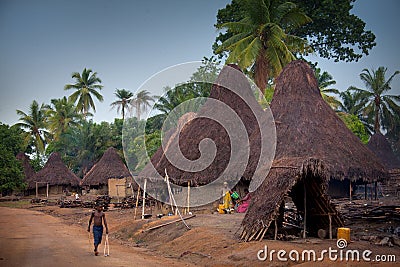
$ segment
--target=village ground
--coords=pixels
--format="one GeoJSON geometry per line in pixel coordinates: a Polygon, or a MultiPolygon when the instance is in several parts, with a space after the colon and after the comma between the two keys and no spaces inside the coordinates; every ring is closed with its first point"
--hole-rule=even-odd
{"type": "MultiPolygon", "coordinates": [[[[106,214],[110,230],[110,257],[94,257],[91,243],[88,238],[87,225],[91,210],[86,208],[60,208],[56,206],[33,206],[26,201],[0,203],[0,215],[0,266],[69,266],[78,264],[82,266],[169,266],[292,266],[358,266],[383,266],[382,262],[350,261],[332,261],[326,256],[322,262],[288,261],[278,261],[275,252],[273,260],[260,261],[256,254],[267,246],[268,250],[284,250],[288,253],[295,250],[300,253],[305,250],[315,250],[318,258],[324,249],[337,249],[336,240],[312,238],[284,241],[264,240],[260,242],[243,242],[239,241],[240,224],[244,214],[212,214],[208,211],[194,211],[195,217],[186,221],[192,230],[187,229],[182,222],[176,222],[160,228],[144,232],[142,230],[178,219],[174,216],[142,220],[137,218],[134,222],[134,209],[110,209],[106,214]]],[[[385,222],[378,224],[366,221],[352,225],[352,241],[346,249],[357,250],[361,253],[366,250],[372,250],[371,260],[377,255],[395,255],[397,262],[385,263],[384,266],[398,266],[400,259],[400,248],[397,244],[392,247],[379,245],[374,241],[361,240],[361,235],[384,237],[386,234],[378,230],[392,225],[397,226],[398,222],[385,222]]],[[[158,214],[153,209],[153,215],[158,214]]],[[[103,252],[102,246],[99,252],[103,252]]]]}

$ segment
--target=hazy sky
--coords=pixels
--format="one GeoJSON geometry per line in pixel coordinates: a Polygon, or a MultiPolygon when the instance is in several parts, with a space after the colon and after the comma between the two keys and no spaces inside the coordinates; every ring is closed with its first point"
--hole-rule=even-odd
{"type": "MultiPolygon", "coordinates": [[[[217,11],[231,1],[225,0],[181,1],[75,0],[0,0],[0,122],[14,124],[18,119],[15,110],[20,109],[26,112],[33,100],[43,103],[50,103],[51,99],[70,95],[73,91],[63,91],[64,84],[72,83],[71,73],[75,71],[81,72],[85,67],[93,69],[103,81],[104,88],[101,92],[105,98],[103,103],[96,102],[95,121],[112,121],[117,115],[116,110],[110,110],[110,103],[115,101],[114,93],[116,88],[125,88],[134,92],[152,75],[170,66],[184,62],[201,60],[205,56],[210,57],[212,53],[211,46],[217,34],[214,27],[217,11]]],[[[355,63],[336,63],[326,60],[319,60],[319,67],[333,75],[338,89],[345,90],[351,85],[363,87],[358,75],[365,68],[388,67],[388,75],[400,69],[398,47],[400,43],[399,26],[400,0],[358,0],[352,12],[366,22],[366,28],[372,30],[376,36],[377,45],[368,56],[355,63]]],[[[400,94],[400,76],[397,76],[392,84],[396,94],[400,94]]]]}

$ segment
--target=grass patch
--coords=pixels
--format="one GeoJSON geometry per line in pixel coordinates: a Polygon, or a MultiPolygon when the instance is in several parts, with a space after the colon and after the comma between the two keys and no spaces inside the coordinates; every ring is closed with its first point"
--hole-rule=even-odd
{"type": "Polygon", "coordinates": [[[0,202],[0,207],[17,208],[27,208],[31,206],[31,204],[30,200],[20,200],[18,201],[10,201],[0,202]]]}

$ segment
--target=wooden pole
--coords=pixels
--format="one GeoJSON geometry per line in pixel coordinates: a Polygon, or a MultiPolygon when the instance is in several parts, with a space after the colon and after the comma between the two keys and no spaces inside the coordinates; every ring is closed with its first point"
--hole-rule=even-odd
{"type": "Polygon", "coordinates": [[[144,219],[145,209],[145,202],[146,190],[147,180],[146,178],[144,183],[144,187],[143,191],[144,189],[143,197],[142,212],[142,219],[144,219]]]}
{"type": "Polygon", "coordinates": [[[36,200],[38,197],[38,182],[35,182],[36,186],[36,200]]]}
{"type": "Polygon", "coordinates": [[[374,191],[375,196],[375,200],[377,200],[377,181],[375,181],[374,189],[375,193],[374,191]]]}
{"type": "Polygon", "coordinates": [[[188,188],[187,203],[187,212],[189,215],[190,209],[190,181],[188,181],[188,188]]]}
{"type": "Polygon", "coordinates": [[[119,203],[120,202],[119,195],[118,185],[116,185],[117,201],[119,203]]]}
{"type": "Polygon", "coordinates": [[[364,186],[364,195],[366,201],[367,199],[367,183],[365,183],[364,186]]]}
{"type": "Polygon", "coordinates": [[[332,239],[332,219],[331,214],[328,214],[329,218],[329,239],[332,239]]]}
{"type": "Polygon", "coordinates": [[[306,239],[306,219],[307,215],[306,202],[306,191],[305,178],[303,181],[304,197],[304,221],[303,234],[303,238],[306,239]]]}
{"type": "Polygon", "coordinates": [[[139,202],[140,194],[140,187],[139,185],[138,190],[136,201],[134,215],[134,220],[136,220],[137,210],[139,202]]]}
{"type": "Polygon", "coordinates": [[[349,195],[350,203],[352,200],[352,185],[350,180],[349,182],[349,195]]]}
{"type": "Polygon", "coordinates": [[[275,227],[274,240],[277,240],[277,236],[278,230],[277,220],[275,219],[274,221],[275,227]]]}
{"type": "Polygon", "coordinates": [[[49,196],[49,185],[47,182],[46,191],[46,198],[50,197],[49,196]]]}

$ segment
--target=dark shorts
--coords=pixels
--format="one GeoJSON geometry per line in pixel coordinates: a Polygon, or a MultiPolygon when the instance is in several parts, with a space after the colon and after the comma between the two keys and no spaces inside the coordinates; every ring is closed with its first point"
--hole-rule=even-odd
{"type": "Polygon", "coordinates": [[[97,245],[101,243],[102,239],[103,230],[103,226],[93,226],[94,245],[97,245]]]}

